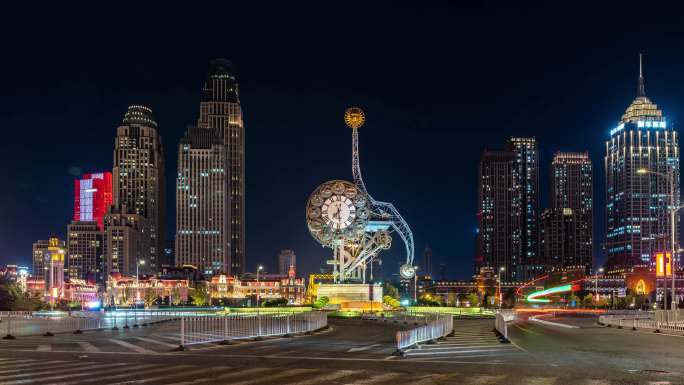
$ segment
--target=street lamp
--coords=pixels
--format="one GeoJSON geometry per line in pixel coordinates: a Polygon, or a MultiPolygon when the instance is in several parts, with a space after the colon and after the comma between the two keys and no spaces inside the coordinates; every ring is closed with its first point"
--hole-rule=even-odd
{"type": "Polygon", "coordinates": [[[596,309],[599,296],[598,291],[598,277],[599,273],[605,272],[603,267],[600,267],[600,269],[599,267],[595,276],[595,299],[594,304],[596,309]]]}
{"type": "MultiPolygon", "coordinates": [[[[139,260],[136,264],[136,298],[139,302],[140,299],[139,284],[139,266],[146,264],[144,260],[139,260]]],[[[137,303],[136,306],[137,308],[137,303]]]]}
{"type": "MultiPolygon", "coordinates": [[[[671,310],[676,310],[675,287],[675,254],[676,250],[675,243],[675,238],[676,228],[675,219],[677,211],[683,207],[676,207],[675,184],[675,174],[673,169],[669,175],[662,173],[649,170],[645,168],[641,168],[637,170],[637,174],[652,174],[669,179],[670,191],[670,197],[671,201],[670,208],[671,234],[671,253],[670,260],[672,276],[672,295],[671,310]]],[[[667,310],[666,299],[667,295],[666,270],[664,266],[665,274],[664,279],[665,283],[664,298],[664,310],[667,310]]]]}
{"type": "Polygon", "coordinates": [[[505,271],[505,267],[503,266],[499,268],[498,279],[499,277],[498,281],[499,301],[499,307],[501,310],[502,306],[502,302],[501,283],[501,273],[505,271]]]}
{"type": "Polygon", "coordinates": [[[256,297],[257,304],[257,311],[258,311],[260,304],[259,306],[260,298],[260,293],[259,278],[259,274],[262,269],[263,271],[263,266],[261,265],[259,265],[257,269],[256,279],[257,287],[257,299],[256,297]]]}

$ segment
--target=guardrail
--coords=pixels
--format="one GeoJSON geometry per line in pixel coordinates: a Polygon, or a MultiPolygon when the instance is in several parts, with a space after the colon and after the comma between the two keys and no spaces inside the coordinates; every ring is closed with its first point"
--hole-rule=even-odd
{"type": "Polygon", "coordinates": [[[646,314],[624,315],[605,315],[599,316],[599,324],[609,326],[615,326],[619,328],[624,328],[629,327],[633,330],[642,329],[652,330],[656,332],[664,331],[684,332],[684,321],[664,320],[656,319],[652,313],[644,313],[646,314]]]}
{"type": "Polygon", "coordinates": [[[397,332],[396,336],[397,348],[397,352],[401,353],[407,348],[418,344],[421,342],[436,340],[453,332],[453,315],[439,315],[431,315],[429,321],[424,325],[411,329],[397,332]]]}
{"type": "Polygon", "coordinates": [[[188,345],[212,342],[227,342],[231,340],[295,334],[315,331],[327,326],[327,314],[323,312],[308,312],[306,313],[260,314],[235,314],[220,316],[187,316],[181,317],[180,330],[181,338],[180,349],[188,345]]]}
{"type": "Polygon", "coordinates": [[[73,312],[69,314],[60,314],[33,312],[2,312],[0,316],[0,330],[5,333],[2,339],[13,339],[19,336],[32,336],[37,335],[52,336],[56,333],[80,333],[87,330],[98,330],[108,328],[115,330],[122,328],[127,329],[131,327],[145,326],[151,323],[157,323],[178,318],[171,315],[152,314],[104,313],[73,312]]]}
{"type": "Polygon", "coordinates": [[[508,339],[508,333],[507,322],[511,322],[515,319],[517,315],[515,311],[511,309],[502,309],[498,310],[495,316],[495,329],[499,334],[502,337],[507,341],[508,339]]]}

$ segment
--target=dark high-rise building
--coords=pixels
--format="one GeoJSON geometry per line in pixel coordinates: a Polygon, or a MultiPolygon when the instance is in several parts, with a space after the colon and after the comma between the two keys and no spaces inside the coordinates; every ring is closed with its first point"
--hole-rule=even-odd
{"type": "Polygon", "coordinates": [[[430,276],[431,278],[433,273],[432,264],[432,250],[429,246],[425,248],[425,249],[423,257],[424,270],[423,275],[430,276]]]}
{"type": "Polygon", "coordinates": [[[296,272],[296,256],[294,250],[288,249],[284,249],[279,252],[278,258],[278,273],[282,275],[288,274],[290,267],[294,267],[296,272]]]}
{"type": "Polygon", "coordinates": [[[539,206],[539,155],[536,138],[513,137],[508,141],[507,150],[513,152],[516,158],[513,169],[513,216],[520,216],[520,228],[521,260],[516,269],[517,278],[526,280],[532,278],[538,274],[540,265],[539,250],[539,228],[538,224],[539,206]]]}
{"type": "Polygon", "coordinates": [[[73,221],[68,225],[67,232],[67,249],[66,268],[67,274],[70,279],[81,279],[85,280],[90,279],[94,282],[100,283],[104,282],[102,259],[103,251],[102,245],[103,237],[103,233],[97,221],[73,221]]]}
{"type": "Polygon", "coordinates": [[[84,174],[81,178],[74,181],[74,221],[95,221],[101,230],[103,227],[103,218],[107,211],[113,203],[112,190],[112,172],[103,172],[101,173],[84,174]]]}
{"type": "Polygon", "coordinates": [[[237,83],[232,63],[225,59],[213,59],[210,63],[208,75],[203,88],[200,106],[200,114],[197,127],[214,131],[217,136],[222,138],[226,157],[225,177],[228,185],[223,198],[228,214],[228,226],[227,230],[229,254],[230,274],[237,276],[244,272],[245,256],[245,133],[237,83]]]}
{"type": "Polygon", "coordinates": [[[475,263],[478,271],[480,267],[488,266],[492,267],[498,271],[501,267],[505,268],[505,275],[507,281],[515,279],[517,272],[516,268],[521,262],[522,239],[521,234],[521,216],[517,202],[519,197],[515,184],[514,174],[517,167],[517,155],[511,151],[485,151],[481,157],[478,176],[478,207],[477,218],[478,222],[477,245],[475,263]]]}
{"type": "Polygon", "coordinates": [[[115,141],[113,169],[113,195],[116,211],[125,206],[131,214],[136,214],[147,218],[149,225],[149,231],[144,234],[151,239],[147,243],[150,248],[145,259],[150,271],[156,272],[161,264],[163,258],[165,219],[165,165],[161,140],[157,130],[157,124],[149,107],[134,105],[129,107],[124,117],[122,125],[117,128],[117,136],[115,141]]]}
{"type": "Polygon", "coordinates": [[[554,156],[550,169],[551,198],[552,208],[544,211],[541,220],[542,224],[541,235],[541,254],[543,263],[548,267],[584,266],[588,269],[592,266],[593,196],[593,177],[592,164],[588,153],[557,152],[554,156]]]}
{"type": "Polygon", "coordinates": [[[150,271],[156,273],[156,269],[151,271],[147,261],[149,255],[150,243],[149,231],[150,227],[148,219],[142,215],[133,213],[125,205],[118,208],[113,208],[105,215],[104,222],[103,247],[104,259],[104,276],[108,277],[116,273],[126,276],[133,276],[136,272],[136,264],[145,261],[144,267],[141,271],[150,271]]]}
{"type": "Polygon", "coordinates": [[[609,267],[628,267],[637,264],[648,264],[656,251],[671,250],[671,226],[669,210],[671,203],[671,195],[675,197],[674,207],[680,207],[679,171],[679,155],[678,136],[672,124],[666,120],[658,106],[645,95],[644,78],[640,69],[636,97],[626,110],[617,126],[610,131],[610,138],[606,143],[605,169],[606,173],[606,213],[607,221],[606,248],[609,267]],[[671,184],[675,189],[671,192],[671,184]]]}
{"type": "Polygon", "coordinates": [[[541,227],[541,234],[540,239],[542,263],[548,271],[556,268],[584,266],[587,271],[591,266],[591,247],[586,247],[591,245],[590,239],[587,239],[586,224],[586,216],[579,211],[569,208],[551,208],[543,211],[540,217],[541,227]]]}
{"type": "Polygon", "coordinates": [[[230,275],[230,225],[229,206],[226,200],[230,186],[227,172],[228,164],[222,138],[216,135],[216,130],[194,127],[190,127],[179,144],[176,195],[176,234],[175,261],[177,266],[192,265],[201,270],[203,274],[209,275],[225,273],[230,275]]]}

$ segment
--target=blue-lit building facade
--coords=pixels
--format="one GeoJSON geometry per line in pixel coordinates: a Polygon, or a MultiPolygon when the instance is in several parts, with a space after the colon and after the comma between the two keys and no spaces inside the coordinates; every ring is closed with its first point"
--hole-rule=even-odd
{"type": "Polygon", "coordinates": [[[674,187],[675,207],[679,207],[679,156],[678,135],[671,123],[663,115],[661,110],[645,95],[644,80],[640,71],[637,96],[626,110],[617,126],[610,131],[610,138],[606,143],[605,169],[606,173],[606,209],[607,227],[606,250],[608,259],[607,264],[609,268],[630,267],[636,265],[652,264],[652,255],[658,251],[672,250],[670,221],[671,183],[674,187]]]}

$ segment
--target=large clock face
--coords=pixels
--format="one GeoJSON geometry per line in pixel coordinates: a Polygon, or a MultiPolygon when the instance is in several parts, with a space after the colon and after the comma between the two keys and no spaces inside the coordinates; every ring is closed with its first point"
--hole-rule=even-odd
{"type": "Polygon", "coordinates": [[[347,197],[343,195],[339,195],[335,194],[325,200],[321,208],[321,213],[323,218],[330,227],[337,230],[343,229],[351,225],[356,217],[356,209],[353,202],[347,197]]]}

